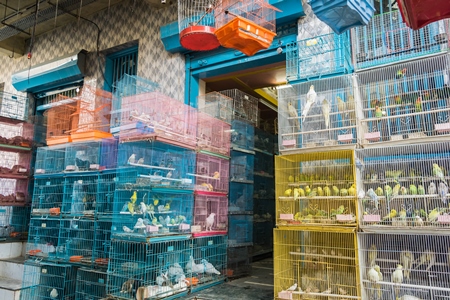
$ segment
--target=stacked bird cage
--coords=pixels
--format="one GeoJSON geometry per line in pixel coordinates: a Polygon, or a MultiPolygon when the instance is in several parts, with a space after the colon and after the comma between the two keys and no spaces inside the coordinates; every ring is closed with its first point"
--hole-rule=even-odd
{"type": "Polygon", "coordinates": [[[232,120],[231,133],[231,148],[234,150],[241,150],[254,151],[254,144],[255,138],[253,125],[247,122],[236,119],[232,120]]]}
{"type": "Polygon", "coordinates": [[[227,194],[229,189],[229,169],[230,161],[229,159],[217,156],[209,155],[202,153],[198,153],[196,156],[196,181],[195,190],[197,191],[216,192],[220,193],[227,194]]]}
{"type": "Polygon", "coordinates": [[[336,150],[327,152],[307,153],[278,156],[275,159],[276,195],[276,226],[321,226],[325,225],[336,226],[356,226],[358,218],[354,158],[354,150],[336,150]]]}
{"type": "Polygon", "coordinates": [[[50,108],[45,111],[44,115],[47,121],[47,125],[46,142],[48,146],[53,145],[66,143],[71,141],[70,133],[73,128],[76,128],[78,122],[77,118],[74,118],[75,114],[77,111],[78,102],[74,99],[67,99],[66,100],[64,96],[60,96],[58,101],[50,108]]]}
{"type": "Polygon", "coordinates": [[[80,268],[77,270],[76,291],[76,299],[86,299],[99,300],[103,299],[107,296],[106,293],[107,273],[102,271],[84,268],[80,268]]]}
{"type": "Polygon", "coordinates": [[[214,235],[216,236],[200,237],[192,239],[192,256],[194,260],[198,260],[203,266],[203,268],[195,268],[192,273],[193,279],[195,276],[198,280],[198,284],[191,285],[190,290],[193,293],[223,282],[226,278],[227,258],[227,235],[214,235]]]}
{"type": "Polygon", "coordinates": [[[234,183],[230,186],[229,201],[228,210],[230,214],[241,213],[250,213],[253,209],[253,186],[249,184],[243,183],[234,183]]]}
{"type": "Polygon", "coordinates": [[[0,93],[0,116],[12,119],[20,120],[25,121],[28,119],[28,98],[25,96],[9,93],[2,91],[0,93]]]}
{"type": "Polygon", "coordinates": [[[232,151],[231,155],[230,180],[231,182],[246,183],[253,183],[254,155],[244,152],[236,151],[232,151]]]}
{"type": "Polygon", "coordinates": [[[228,97],[233,99],[233,104],[232,129],[234,129],[234,121],[239,120],[248,123],[252,126],[256,126],[258,119],[258,99],[244,92],[237,89],[230,89],[228,90],[218,92],[228,97]]]}
{"type": "MultiPolygon", "coordinates": [[[[446,52],[449,48],[449,40],[450,36],[448,20],[441,20],[430,24],[418,30],[413,30],[406,25],[403,21],[399,10],[390,10],[387,12],[374,16],[368,25],[352,29],[352,51],[356,59],[355,68],[360,69],[368,68],[382,65],[390,63],[395,63],[402,60],[411,59],[441,52],[446,52]]],[[[381,1],[381,5],[388,5],[385,1],[381,1]]]]}
{"type": "Polygon", "coordinates": [[[450,143],[446,142],[418,144],[356,150],[358,172],[363,184],[360,188],[366,193],[360,196],[360,204],[361,227],[366,230],[377,229],[404,231],[406,227],[418,230],[424,230],[431,229],[435,230],[448,229],[450,225],[448,202],[448,183],[450,166],[449,161],[450,143]]]}
{"type": "Polygon", "coordinates": [[[335,33],[331,33],[318,36],[311,38],[302,39],[286,45],[286,78],[291,84],[299,81],[309,81],[316,78],[324,78],[344,74],[348,74],[352,72],[350,45],[350,36],[347,31],[339,35],[335,33]]]}
{"type": "Polygon", "coordinates": [[[236,278],[246,276],[251,273],[252,267],[251,262],[252,246],[244,246],[240,247],[228,247],[227,252],[227,278],[236,278]]]}
{"type": "Polygon", "coordinates": [[[107,219],[100,219],[95,222],[94,238],[93,255],[93,260],[95,268],[99,269],[101,268],[105,268],[108,266],[110,249],[111,243],[111,233],[112,223],[111,218],[107,219]]]}
{"type": "Polygon", "coordinates": [[[287,86],[279,89],[278,134],[279,150],[283,154],[305,148],[329,147],[334,146],[351,147],[357,143],[357,119],[356,114],[359,110],[358,97],[353,88],[353,79],[351,74],[337,77],[311,81],[287,86]]]}
{"type": "Polygon", "coordinates": [[[347,298],[360,299],[360,281],[358,260],[356,232],[354,228],[349,228],[345,230],[337,231],[311,227],[302,230],[292,229],[274,229],[274,299],[305,299],[305,297],[322,297],[339,298],[347,298]]]}
{"type": "Polygon", "coordinates": [[[267,49],[271,44],[276,34],[276,12],[280,10],[271,5],[265,0],[253,0],[244,2],[235,0],[223,0],[218,3],[215,11],[216,23],[216,29],[215,33],[219,42],[223,47],[236,49],[249,56],[253,55],[257,52],[263,49],[267,49]]]}
{"type": "Polygon", "coordinates": [[[274,145],[275,139],[275,135],[272,134],[264,130],[257,127],[255,127],[254,130],[254,150],[257,151],[265,153],[272,156],[275,150],[274,145]]]}
{"type": "Polygon", "coordinates": [[[75,299],[76,283],[76,268],[65,264],[57,264],[48,262],[30,261],[26,261],[24,267],[24,273],[22,283],[22,288],[20,294],[20,299],[23,300],[48,299],[75,299]]]}
{"type": "Polygon", "coordinates": [[[256,178],[255,176],[263,177],[267,176],[272,178],[273,180],[274,168],[274,161],[272,156],[268,156],[267,153],[263,153],[259,151],[255,151],[254,160],[254,179],[256,182],[256,178]]]}
{"type": "Polygon", "coordinates": [[[152,138],[184,147],[195,149],[197,140],[197,111],[196,109],[177,100],[158,92],[149,92],[123,97],[121,102],[120,129],[119,137],[120,141],[129,141],[147,139],[152,138]]]}
{"type": "Polygon", "coordinates": [[[207,114],[217,119],[224,121],[230,124],[233,116],[233,99],[222,94],[217,92],[211,92],[204,95],[201,95],[197,97],[198,108],[199,112],[207,114]]]}
{"type": "Polygon", "coordinates": [[[6,205],[21,206],[26,205],[29,201],[29,184],[27,175],[14,175],[8,173],[4,174],[0,174],[3,178],[0,177],[0,205],[6,205]]]}
{"type": "Polygon", "coordinates": [[[0,127],[1,131],[0,138],[0,148],[2,145],[17,146],[17,147],[30,148],[33,142],[34,126],[33,124],[22,122],[19,123],[13,122],[0,121],[0,127]]]}
{"type": "Polygon", "coordinates": [[[441,139],[443,135],[448,135],[450,131],[449,109],[450,85],[448,74],[450,70],[450,56],[445,54],[424,59],[388,66],[381,69],[377,69],[362,72],[358,74],[359,88],[361,94],[363,117],[361,124],[362,128],[362,143],[366,146],[389,142],[394,143],[409,143],[434,138],[441,139]]]}
{"type": "Polygon", "coordinates": [[[65,249],[61,246],[60,248],[58,237],[59,237],[60,223],[60,218],[52,216],[45,216],[40,217],[32,216],[30,222],[28,233],[28,242],[26,246],[26,254],[27,258],[39,260],[44,258],[51,261],[54,261],[61,257],[65,254],[65,249]]]}
{"type": "Polygon", "coordinates": [[[71,219],[67,218],[62,220],[61,218],[59,234],[59,240],[58,245],[65,250],[59,257],[62,261],[71,263],[75,265],[80,265],[93,266],[93,251],[95,231],[95,222],[91,219],[73,218],[71,219]]]}
{"type": "Polygon", "coordinates": [[[35,178],[34,182],[32,208],[32,214],[37,216],[46,215],[51,215],[59,217],[61,212],[61,208],[63,203],[64,189],[64,177],[61,176],[51,177],[40,176],[35,178]]]}
{"type": "Polygon", "coordinates": [[[450,243],[450,237],[445,234],[412,234],[403,232],[399,234],[369,233],[358,233],[359,247],[359,254],[361,269],[361,282],[362,290],[361,294],[363,299],[444,299],[450,297],[450,259],[449,255],[450,243]]]}
{"type": "Polygon", "coordinates": [[[64,171],[69,172],[102,171],[106,169],[111,169],[116,167],[117,161],[117,139],[103,139],[95,141],[73,142],[66,146],[65,165],[64,171]]]}
{"type": "Polygon", "coordinates": [[[226,122],[216,118],[204,113],[198,113],[197,118],[197,149],[201,151],[205,151],[207,153],[214,153],[226,156],[230,156],[230,142],[231,128],[230,124],[226,122]]]}
{"type": "Polygon", "coordinates": [[[122,299],[135,299],[135,294],[143,295],[142,299],[159,299],[175,295],[178,297],[188,294],[188,287],[184,279],[193,279],[192,273],[198,268],[204,268],[204,264],[197,264],[193,259],[191,246],[191,242],[188,235],[167,241],[161,241],[156,238],[149,243],[144,243],[116,240],[112,240],[110,259],[108,269],[107,294],[122,299]]]}
{"type": "Polygon", "coordinates": [[[194,211],[192,231],[192,235],[195,237],[215,235],[222,234],[226,234],[228,230],[228,198],[226,193],[202,192],[196,192],[194,202],[194,211]]]}
{"type": "Polygon", "coordinates": [[[64,186],[64,191],[63,201],[61,209],[61,213],[65,216],[70,217],[94,216],[98,191],[98,175],[71,175],[66,175],[64,186]]]}
{"type": "Polygon", "coordinates": [[[35,163],[35,175],[47,174],[54,174],[61,173],[65,170],[65,166],[66,144],[61,145],[42,147],[38,147],[37,151],[35,163]]]}
{"type": "Polygon", "coordinates": [[[19,207],[8,206],[0,208],[0,237],[1,237],[7,240],[21,241],[25,240],[26,241],[28,237],[28,228],[30,216],[30,207],[19,207]]]}
{"type": "Polygon", "coordinates": [[[230,247],[234,247],[253,246],[253,215],[249,214],[250,215],[240,214],[241,215],[235,214],[230,214],[228,222],[229,229],[228,234],[228,244],[230,247]]]}
{"type": "Polygon", "coordinates": [[[98,185],[98,195],[95,200],[95,213],[100,219],[105,218],[111,217],[113,213],[114,193],[116,188],[117,176],[116,169],[111,171],[105,171],[99,174],[98,185]]]}

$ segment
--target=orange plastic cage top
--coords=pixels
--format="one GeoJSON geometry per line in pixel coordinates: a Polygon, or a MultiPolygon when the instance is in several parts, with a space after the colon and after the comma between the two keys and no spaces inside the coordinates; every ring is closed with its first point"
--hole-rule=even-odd
{"type": "Polygon", "coordinates": [[[253,55],[257,52],[263,49],[267,49],[271,44],[276,34],[276,11],[281,11],[263,0],[240,1],[234,0],[223,0],[216,6],[215,13],[216,29],[215,33],[220,43],[223,47],[236,49],[249,56],[253,55]]]}

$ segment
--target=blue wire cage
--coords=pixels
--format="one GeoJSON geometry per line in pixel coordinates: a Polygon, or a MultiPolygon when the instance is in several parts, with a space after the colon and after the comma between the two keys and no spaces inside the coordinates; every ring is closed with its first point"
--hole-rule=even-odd
{"type": "Polygon", "coordinates": [[[98,183],[97,196],[95,200],[95,210],[98,218],[111,218],[113,211],[114,198],[114,194],[118,180],[117,169],[112,170],[103,172],[98,174],[98,183]]]}
{"type": "Polygon", "coordinates": [[[36,157],[35,164],[35,174],[54,174],[63,172],[65,169],[65,165],[66,145],[60,145],[56,146],[38,147],[36,157]]]}
{"type": "Polygon", "coordinates": [[[84,300],[88,299],[95,300],[100,300],[105,298],[106,296],[107,272],[97,270],[82,268],[77,269],[76,290],[75,300],[84,300]]]}
{"type": "Polygon", "coordinates": [[[230,182],[230,186],[229,201],[228,210],[230,214],[246,212],[249,212],[253,210],[253,200],[254,186],[251,184],[234,182],[230,182]]]}
{"type": "Polygon", "coordinates": [[[253,243],[253,215],[236,215],[232,214],[234,215],[229,215],[229,219],[228,244],[231,247],[251,246],[253,243]]]}
{"type": "Polygon", "coordinates": [[[111,233],[112,221],[104,220],[97,220],[95,223],[94,241],[93,252],[93,259],[94,265],[98,268],[103,268],[107,267],[111,244],[111,233]]]}
{"type": "Polygon", "coordinates": [[[244,121],[233,119],[231,125],[231,149],[241,149],[253,151],[254,147],[254,129],[253,125],[244,121]]]}
{"type": "Polygon", "coordinates": [[[64,189],[64,177],[60,175],[52,177],[43,176],[35,177],[34,183],[32,205],[32,215],[51,215],[50,209],[55,208],[59,208],[58,216],[59,214],[63,203],[64,189]]]}
{"type": "Polygon", "coordinates": [[[95,211],[99,185],[98,182],[98,173],[88,175],[80,175],[70,174],[65,177],[64,189],[63,204],[61,208],[61,213],[65,216],[94,216],[95,211]]]}
{"type": "Polygon", "coordinates": [[[64,248],[59,247],[58,240],[60,227],[61,223],[59,218],[43,216],[41,217],[31,217],[28,232],[28,242],[26,248],[27,255],[31,258],[55,260],[64,253],[64,248]]]}
{"type": "Polygon", "coordinates": [[[249,183],[253,183],[254,161],[254,157],[253,153],[242,152],[231,150],[230,169],[230,181],[233,182],[249,183]]]}
{"type": "Polygon", "coordinates": [[[61,249],[57,255],[61,260],[79,265],[92,265],[93,261],[93,251],[95,232],[95,224],[94,220],[75,218],[71,219],[62,219],[60,224],[59,239],[58,245],[61,249]]]}
{"type": "Polygon", "coordinates": [[[79,172],[97,170],[102,170],[115,168],[117,163],[117,149],[118,139],[103,139],[99,141],[79,142],[69,143],[66,149],[65,164],[65,172],[79,172]]]}

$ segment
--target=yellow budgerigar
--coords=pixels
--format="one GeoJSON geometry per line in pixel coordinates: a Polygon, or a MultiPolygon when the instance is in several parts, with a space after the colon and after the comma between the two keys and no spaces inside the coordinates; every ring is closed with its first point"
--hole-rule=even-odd
{"type": "Polygon", "coordinates": [[[134,215],[134,203],[130,202],[128,202],[127,207],[128,207],[128,211],[133,215],[134,215]]]}
{"type": "Polygon", "coordinates": [[[136,202],[137,198],[137,191],[134,191],[131,197],[130,198],[131,202],[134,204],[136,202]]]}

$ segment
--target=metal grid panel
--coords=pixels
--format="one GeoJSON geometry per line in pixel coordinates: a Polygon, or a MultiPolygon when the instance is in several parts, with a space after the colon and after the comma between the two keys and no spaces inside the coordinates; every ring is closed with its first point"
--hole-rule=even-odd
{"type": "Polygon", "coordinates": [[[99,174],[98,183],[98,196],[96,197],[96,201],[95,210],[98,217],[107,216],[111,216],[113,212],[114,193],[118,179],[115,169],[112,173],[103,173],[99,174]]]}
{"type": "Polygon", "coordinates": [[[30,207],[0,207],[0,211],[3,211],[0,214],[0,237],[8,237],[8,239],[22,240],[26,240],[28,235],[30,215],[30,207]]]}
{"type": "Polygon", "coordinates": [[[354,152],[350,150],[343,150],[339,151],[276,156],[275,160],[276,194],[276,221],[278,226],[321,226],[325,225],[336,226],[355,226],[357,222],[357,203],[354,158],[354,152]]]}
{"type": "Polygon", "coordinates": [[[78,172],[109,169],[116,167],[117,161],[117,146],[118,144],[116,139],[104,139],[95,141],[71,143],[67,145],[65,153],[65,172],[78,172]]]}
{"type": "Polygon", "coordinates": [[[110,252],[111,242],[111,233],[112,221],[101,221],[99,220],[95,222],[95,227],[93,253],[93,258],[94,264],[98,267],[107,267],[110,252]]]}
{"type": "Polygon", "coordinates": [[[352,50],[355,56],[356,62],[355,69],[362,69],[419,57],[435,53],[444,52],[449,49],[449,42],[450,34],[449,20],[443,20],[432,23],[416,31],[411,29],[403,22],[400,11],[396,10],[374,16],[367,26],[358,27],[351,29],[352,33],[352,50]]]}
{"type": "Polygon", "coordinates": [[[198,108],[199,112],[205,113],[213,117],[221,120],[230,124],[233,116],[233,99],[222,94],[217,92],[211,92],[204,95],[199,95],[197,98],[198,108]]]}
{"type": "Polygon", "coordinates": [[[35,165],[35,174],[51,174],[60,173],[65,170],[65,166],[66,144],[61,146],[57,146],[39,147],[37,150],[35,165]]]}
{"type": "Polygon", "coordinates": [[[229,204],[228,209],[230,214],[235,213],[249,212],[253,210],[253,185],[244,183],[234,182],[230,182],[229,204]]]}
{"type": "Polygon", "coordinates": [[[215,21],[213,9],[214,9],[214,1],[202,0],[179,0],[178,3],[178,20],[179,32],[180,32],[189,27],[198,25],[205,26],[215,27],[215,21]]]}
{"type": "Polygon", "coordinates": [[[237,151],[232,151],[231,153],[230,166],[231,164],[230,171],[230,181],[235,182],[249,183],[253,183],[254,159],[254,155],[248,153],[237,151]]]}
{"type": "Polygon", "coordinates": [[[267,153],[263,153],[258,151],[255,151],[254,160],[254,177],[256,181],[256,176],[268,176],[273,178],[274,172],[274,160],[273,155],[267,155],[267,153]]]}
{"type": "Polygon", "coordinates": [[[446,135],[450,132],[449,109],[450,88],[449,84],[450,58],[447,54],[429,58],[388,66],[382,69],[362,72],[358,75],[359,87],[361,95],[363,111],[362,130],[362,144],[375,144],[387,142],[410,141],[415,139],[446,135]]]}
{"type": "Polygon", "coordinates": [[[64,189],[63,203],[60,211],[66,216],[75,216],[94,215],[96,204],[96,200],[98,193],[98,174],[90,175],[68,176],[65,178],[64,189]]]}
{"type": "MultiPolygon", "coordinates": [[[[239,120],[250,123],[253,127],[257,124],[258,120],[258,104],[259,100],[257,98],[237,89],[230,89],[228,90],[218,92],[228,97],[233,99],[233,120],[239,120]]],[[[232,128],[234,128],[233,125],[232,123],[232,128]]]]}
{"type": "Polygon", "coordinates": [[[255,151],[259,150],[260,151],[266,152],[268,154],[273,154],[275,150],[274,144],[276,141],[276,136],[273,134],[261,129],[255,126],[254,131],[254,147],[255,151]]]}
{"type": "Polygon", "coordinates": [[[29,202],[28,189],[29,180],[26,178],[18,179],[14,179],[0,178],[0,203],[6,205],[23,205],[28,202],[29,202]]]}
{"type": "Polygon", "coordinates": [[[251,262],[251,258],[252,246],[244,246],[240,247],[227,247],[227,275],[229,278],[246,276],[250,275],[252,268],[251,262]]]}
{"type": "Polygon", "coordinates": [[[107,273],[95,270],[81,268],[77,270],[76,291],[75,300],[84,300],[88,299],[95,300],[99,300],[103,299],[107,296],[106,291],[107,273]]]}
{"type": "Polygon", "coordinates": [[[288,230],[274,229],[274,295],[275,299],[303,299],[304,295],[321,296],[326,293],[328,297],[344,298],[346,296],[351,296],[359,299],[360,286],[359,277],[358,254],[356,250],[356,234],[352,232],[342,232],[312,231],[288,230]]]}
{"type": "Polygon", "coordinates": [[[59,216],[63,201],[64,189],[64,177],[46,178],[35,178],[34,185],[32,203],[32,213],[35,215],[48,215],[52,213],[59,216]],[[54,208],[54,210],[50,209],[54,208]]]}
{"type": "Polygon", "coordinates": [[[197,149],[210,152],[215,153],[226,156],[230,156],[230,145],[231,127],[229,123],[223,121],[204,113],[199,113],[197,116],[197,149]]]}
{"type": "Polygon", "coordinates": [[[216,156],[214,156],[202,153],[197,153],[196,158],[197,158],[196,165],[196,181],[195,190],[208,191],[213,192],[228,193],[229,187],[229,169],[230,161],[231,160],[216,156]]]}
{"type": "Polygon", "coordinates": [[[194,208],[193,225],[200,226],[199,230],[195,231],[195,236],[217,234],[217,232],[222,232],[226,233],[228,230],[228,199],[227,195],[221,195],[206,193],[196,194],[194,201],[194,208]]]}
{"type": "Polygon", "coordinates": [[[81,219],[77,218],[71,219],[62,219],[60,224],[61,228],[59,232],[59,240],[58,244],[61,248],[61,252],[57,256],[64,261],[76,264],[83,264],[92,265],[93,261],[93,250],[95,231],[95,224],[94,220],[81,219]]]}
{"type": "MultiPolygon", "coordinates": [[[[56,140],[62,138],[68,138],[72,129],[76,128],[78,120],[74,116],[79,106],[79,101],[75,100],[71,101],[71,103],[64,104],[62,103],[50,108],[44,112],[44,116],[46,117],[47,121],[47,143],[51,141],[56,140]]],[[[60,100],[64,97],[60,96],[58,100],[60,100]]]]}
{"type": "Polygon", "coordinates": [[[54,260],[64,252],[64,247],[59,247],[58,243],[59,231],[61,227],[59,218],[49,217],[38,217],[32,216],[30,220],[30,226],[28,232],[28,242],[26,246],[26,253],[31,258],[41,258],[54,260]]]}
{"type": "Polygon", "coordinates": [[[27,97],[9,93],[1,91],[0,94],[0,116],[20,120],[24,120],[24,121],[28,119],[28,101],[29,101],[27,97]]]}
{"type": "Polygon", "coordinates": [[[252,245],[253,241],[253,215],[231,215],[231,213],[228,217],[228,224],[229,228],[228,235],[228,245],[231,247],[235,247],[248,246],[252,245]]]}
{"type": "Polygon", "coordinates": [[[253,150],[254,148],[255,137],[253,124],[249,123],[246,121],[242,121],[234,119],[232,120],[231,133],[231,147],[236,149],[253,150]]]}
{"type": "Polygon", "coordinates": [[[361,188],[365,193],[360,195],[362,215],[361,224],[362,228],[389,228],[402,231],[406,228],[414,227],[415,230],[438,229],[448,229],[450,225],[448,202],[448,183],[450,166],[449,162],[450,154],[450,143],[433,143],[398,146],[360,150],[356,151],[360,177],[363,184],[361,188]]]}
{"type": "Polygon", "coordinates": [[[359,255],[361,263],[362,291],[363,299],[447,299],[450,295],[450,275],[448,251],[450,246],[450,239],[448,235],[435,235],[407,234],[403,232],[399,234],[381,234],[358,233],[359,247],[359,255]]]}

